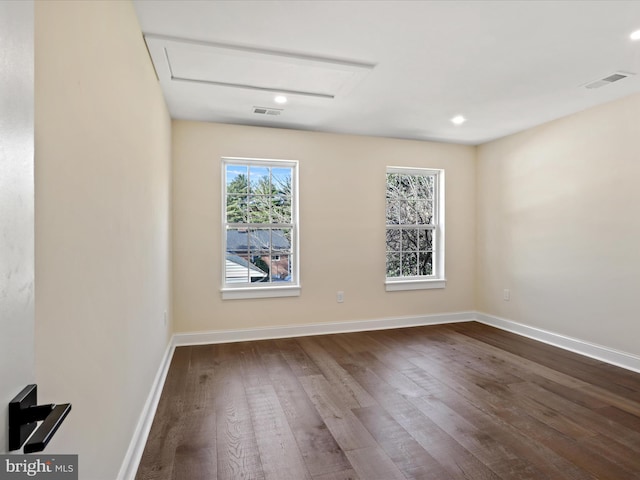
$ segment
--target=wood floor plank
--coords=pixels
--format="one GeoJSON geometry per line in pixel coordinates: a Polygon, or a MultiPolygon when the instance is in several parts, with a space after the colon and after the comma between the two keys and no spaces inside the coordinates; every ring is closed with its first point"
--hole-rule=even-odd
{"type": "Polygon", "coordinates": [[[370,432],[384,451],[407,479],[414,480],[447,480],[453,478],[424,448],[381,407],[366,407],[353,410],[355,414],[370,432]]]}
{"type": "Polygon", "coordinates": [[[330,473],[313,477],[313,480],[360,480],[360,478],[357,474],[353,469],[349,469],[341,472],[330,473]]]}
{"type": "Polygon", "coordinates": [[[218,480],[215,436],[216,426],[216,415],[211,411],[196,411],[183,417],[181,421],[183,426],[176,450],[173,468],[172,480],[179,480],[187,478],[194,480],[218,480]]]}
{"type": "Polygon", "coordinates": [[[347,452],[352,450],[375,447],[377,443],[349,408],[345,407],[323,375],[315,375],[300,378],[303,387],[330,431],[343,451],[347,452]]]}
{"type": "Polygon", "coordinates": [[[188,377],[185,373],[189,370],[191,355],[191,349],[184,347],[179,347],[175,350],[152,425],[136,476],[136,480],[167,480],[173,478],[174,460],[181,432],[185,425],[181,422],[183,401],[177,392],[184,392],[188,377]]]}
{"type": "Polygon", "coordinates": [[[627,396],[640,390],[640,382],[629,375],[623,370],[593,359],[564,350],[558,349],[549,345],[524,337],[518,336],[496,329],[488,329],[479,324],[467,326],[463,334],[480,339],[484,342],[498,347],[568,374],[579,379],[623,396],[627,396]]]}
{"type": "Polygon", "coordinates": [[[274,341],[279,351],[284,358],[291,369],[296,376],[304,376],[317,375],[321,373],[318,367],[308,355],[304,351],[296,339],[282,339],[274,341]]]}
{"type": "Polygon", "coordinates": [[[461,479],[472,478],[480,480],[495,480],[500,479],[497,475],[439,427],[429,418],[423,415],[421,411],[409,402],[409,398],[417,398],[413,395],[407,395],[398,390],[378,376],[381,366],[372,360],[367,351],[353,355],[353,359],[361,368],[351,370],[350,366],[344,366],[371,394],[385,411],[436,461],[444,468],[451,477],[461,479]]]}
{"type": "MultiPolygon", "coordinates": [[[[406,367],[404,364],[402,370],[394,369],[389,367],[379,360],[376,356],[369,352],[355,353],[351,358],[361,367],[367,368],[375,372],[375,374],[383,380],[401,395],[408,397],[421,397],[427,393],[418,385],[405,376],[403,372],[406,367]]],[[[412,365],[409,361],[406,365],[412,365]]],[[[350,369],[344,368],[348,371],[350,369]]],[[[372,394],[375,399],[376,397],[372,394]]]]}
{"type": "MultiPolygon", "coordinates": [[[[240,356],[230,356],[227,351],[226,360],[222,360],[221,355],[213,386],[211,390],[216,393],[213,404],[216,414],[217,480],[233,480],[239,478],[249,480],[264,480],[264,475],[248,401],[245,390],[242,363],[240,356]]],[[[221,353],[222,348],[216,347],[217,353],[221,353]]]]}
{"type": "MultiPolygon", "coordinates": [[[[513,424],[512,419],[521,416],[527,417],[527,412],[521,412],[504,400],[477,384],[464,378],[463,372],[448,365],[444,368],[437,360],[419,357],[413,359],[418,368],[448,387],[429,397],[430,402],[435,399],[449,406],[486,435],[498,439],[503,446],[512,448],[521,458],[533,464],[534,468],[544,473],[546,478],[564,478],[576,480],[592,479],[596,477],[572,463],[545,444],[533,440],[526,431],[513,424]],[[515,414],[505,415],[510,411],[515,410],[515,414]]],[[[428,384],[422,384],[424,389],[428,389],[428,384]]],[[[419,376],[414,380],[419,384],[419,376]]]]}
{"type": "MultiPolygon", "coordinates": [[[[546,446],[573,464],[599,478],[607,478],[606,475],[618,475],[611,478],[629,478],[630,472],[624,467],[616,464],[603,456],[601,452],[586,449],[575,441],[555,429],[557,416],[553,415],[547,418],[540,418],[539,412],[530,410],[530,406],[526,405],[526,400],[510,393],[504,388],[488,388],[487,384],[481,384],[477,386],[469,382],[465,387],[474,392],[473,397],[476,401],[480,398],[490,399],[493,403],[489,404],[493,414],[504,422],[525,433],[539,444],[546,446]]],[[[457,374],[464,377],[464,372],[458,370],[457,374]]]]}
{"type": "Polygon", "coordinates": [[[237,354],[241,358],[243,367],[243,377],[246,387],[252,387],[270,385],[268,374],[264,366],[259,352],[260,348],[261,342],[243,342],[235,344],[237,347],[237,354]]]}
{"type": "Polygon", "coordinates": [[[628,429],[631,429],[635,432],[640,432],[640,417],[629,413],[612,406],[604,405],[604,406],[592,409],[597,413],[610,421],[616,422],[617,426],[622,426],[628,429]]]}
{"type": "Polygon", "coordinates": [[[293,434],[290,428],[275,391],[271,384],[246,388],[247,396],[251,411],[252,419],[264,474],[266,480],[311,480],[311,476],[306,466],[293,434]]]}
{"type": "MultiPolygon", "coordinates": [[[[519,442],[518,438],[513,435],[503,433],[497,438],[491,435],[482,422],[472,423],[461,415],[454,409],[443,403],[432,398],[422,398],[420,399],[409,399],[415,406],[456,441],[501,478],[513,480],[522,480],[532,478],[544,478],[545,474],[529,461],[521,458],[513,444],[519,442]]],[[[474,408],[470,405],[462,405],[458,404],[453,407],[463,408],[469,412],[474,408]]],[[[480,416],[479,411],[473,411],[474,418],[480,416]]]]}
{"type": "Polygon", "coordinates": [[[640,480],[640,375],[481,324],[467,323],[309,337],[176,348],[135,480],[396,480],[419,479],[519,480],[530,479],[577,480],[640,480]]]}
{"type": "MultiPolygon", "coordinates": [[[[624,425],[614,424],[609,419],[598,412],[574,403],[543,388],[533,383],[528,383],[510,387],[522,395],[531,399],[539,405],[552,410],[556,416],[566,417],[580,428],[587,429],[591,434],[582,437],[601,435],[608,437],[612,440],[621,440],[627,443],[640,445],[640,424],[629,423],[624,425]]],[[[636,417],[629,415],[624,418],[628,420],[636,417]]]]}
{"type": "MultiPolygon", "coordinates": [[[[312,358],[324,376],[331,385],[334,390],[341,398],[345,405],[351,408],[357,408],[365,406],[372,406],[376,404],[372,397],[357,383],[319,343],[323,338],[315,338],[307,337],[299,339],[299,343],[309,357],[312,358]]],[[[332,340],[324,339],[329,346],[332,340]]]]}
{"type": "Polygon", "coordinates": [[[634,416],[640,417],[640,402],[629,399],[614,392],[609,391],[601,387],[592,385],[588,385],[581,388],[582,391],[589,394],[594,398],[634,416]]]}
{"type": "Polygon", "coordinates": [[[261,356],[268,372],[274,388],[297,443],[298,447],[311,476],[315,476],[347,470],[351,467],[343,451],[339,446],[302,386],[280,353],[273,353],[261,356]]]}
{"type": "Polygon", "coordinates": [[[406,478],[396,465],[379,446],[375,446],[350,451],[346,452],[347,457],[362,480],[406,480],[406,478]]]}

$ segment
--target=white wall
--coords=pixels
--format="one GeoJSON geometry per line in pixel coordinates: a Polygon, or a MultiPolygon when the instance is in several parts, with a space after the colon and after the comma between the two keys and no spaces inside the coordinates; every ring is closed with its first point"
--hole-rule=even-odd
{"type": "Polygon", "coordinates": [[[33,169],[34,141],[33,108],[34,95],[33,64],[34,53],[33,30],[33,1],[9,2],[0,2],[0,454],[8,449],[7,403],[28,384],[34,382],[34,176],[33,169]]]}
{"type": "Polygon", "coordinates": [[[184,332],[376,319],[472,310],[474,306],[475,218],[475,151],[473,147],[423,142],[195,122],[173,121],[173,231],[174,312],[177,332],[184,332]],[[223,156],[287,159],[299,160],[300,192],[301,296],[292,298],[221,301],[221,160],[223,156]],[[446,289],[405,292],[385,292],[385,174],[387,165],[441,168],[446,169],[446,289]],[[336,303],[337,290],[345,291],[345,303],[336,303]]]}
{"type": "Polygon", "coordinates": [[[47,450],[54,453],[79,453],[81,479],[112,480],[116,477],[168,341],[171,325],[164,325],[164,311],[170,312],[170,119],[146,49],[132,4],[124,1],[38,1],[35,10],[36,235],[36,375],[43,401],[73,403],[73,409],[47,450]]]}
{"type": "Polygon", "coordinates": [[[640,323],[638,319],[638,296],[640,292],[640,182],[640,94],[576,114],[522,133],[483,145],[478,148],[477,211],[478,239],[476,279],[477,291],[477,307],[480,311],[640,356],[640,323]],[[511,302],[502,300],[504,287],[511,289],[511,302]]]}

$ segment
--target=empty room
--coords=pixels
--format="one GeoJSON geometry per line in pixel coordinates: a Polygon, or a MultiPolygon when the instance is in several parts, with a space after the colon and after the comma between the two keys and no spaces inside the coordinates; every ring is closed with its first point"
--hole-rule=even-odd
{"type": "Polygon", "coordinates": [[[66,478],[89,480],[167,480],[640,479],[640,162],[640,1],[98,0],[0,0],[0,233],[0,394],[0,478],[11,478],[32,461],[75,461],[66,478]]]}

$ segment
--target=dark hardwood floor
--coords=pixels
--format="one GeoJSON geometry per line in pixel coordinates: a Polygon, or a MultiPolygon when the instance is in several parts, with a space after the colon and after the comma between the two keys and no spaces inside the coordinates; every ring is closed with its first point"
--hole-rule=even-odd
{"type": "Polygon", "coordinates": [[[640,479],[640,375],[477,323],[469,323],[287,339],[176,348],[136,480],[259,479],[263,480],[528,479],[640,479]]]}

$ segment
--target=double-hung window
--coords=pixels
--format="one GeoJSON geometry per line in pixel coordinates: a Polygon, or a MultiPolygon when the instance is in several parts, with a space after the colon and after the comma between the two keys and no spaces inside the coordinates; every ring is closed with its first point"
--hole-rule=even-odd
{"type": "Polygon", "coordinates": [[[298,259],[298,162],[294,161],[235,158],[222,158],[223,196],[222,202],[223,234],[223,299],[293,296],[300,294],[298,259]]]}
{"type": "Polygon", "coordinates": [[[395,167],[388,167],[386,177],[386,291],[438,288],[444,288],[446,282],[444,272],[444,170],[395,167]]]}

